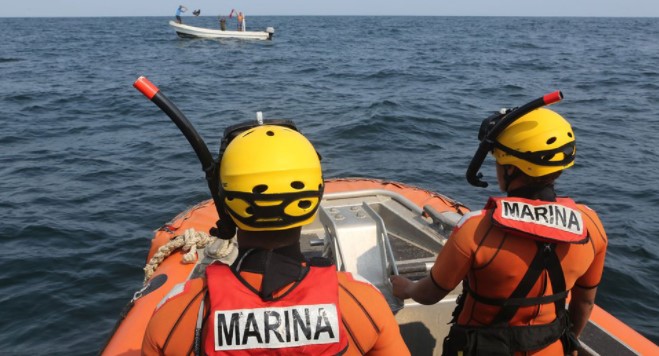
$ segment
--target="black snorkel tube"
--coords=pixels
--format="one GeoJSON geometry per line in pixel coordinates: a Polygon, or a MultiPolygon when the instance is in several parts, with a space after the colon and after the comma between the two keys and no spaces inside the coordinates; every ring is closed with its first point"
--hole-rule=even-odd
{"type": "Polygon", "coordinates": [[[218,225],[217,237],[224,239],[231,239],[235,234],[236,227],[233,221],[223,208],[223,200],[220,195],[219,190],[219,181],[218,162],[214,160],[207,146],[202,138],[190,122],[180,110],[152,83],[145,76],[141,76],[134,82],[133,86],[166,113],[184,135],[194,150],[201,163],[208,185],[211,195],[216,207],[220,221],[218,225]]]}
{"type": "Polygon", "coordinates": [[[487,187],[488,183],[482,180],[483,174],[478,172],[486,156],[494,147],[494,143],[499,134],[507,127],[519,118],[532,111],[538,108],[555,103],[561,100],[564,97],[560,91],[555,91],[534,100],[520,107],[512,109],[502,109],[502,111],[491,116],[484,120],[480,127],[479,136],[480,143],[478,148],[472,159],[466,172],[466,179],[471,185],[479,187],[487,187]]]}

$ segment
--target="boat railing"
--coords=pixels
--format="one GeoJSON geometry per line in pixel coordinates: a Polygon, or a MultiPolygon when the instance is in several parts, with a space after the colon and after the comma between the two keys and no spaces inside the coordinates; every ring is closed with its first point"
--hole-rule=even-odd
{"type": "Polygon", "coordinates": [[[339,270],[350,272],[367,280],[381,291],[396,317],[404,337],[413,354],[426,355],[441,353],[441,341],[448,331],[448,325],[457,295],[453,293],[438,304],[429,306],[419,304],[411,300],[403,301],[393,296],[389,275],[400,274],[415,279],[426,276],[449,234],[461,215],[456,213],[440,212],[430,207],[421,208],[397,192],[376,189],[326,194],[322,202],[317,219],[311,224],[302,228],[303,243],[311,254],[318,254],[333,260],[339,270]]]}
{"type": "Polygon", "coordinates": [[[331,259],[336,263],[338,270],[347,271],[360,276],[367,280],[382,292],[394,312],[403,308],[404,302],[393,296],[389,276],[393,274],[405,274],[413,278],[427,273],[460,214],[439,212],[429,207],[422,209],[402,195],[392,191],[375,189],[326,194],[320,207],[318,217],[311,226],[303,228],[303,234],[310,238],[308,245],[322,247],[322,255],[331,259]]]}

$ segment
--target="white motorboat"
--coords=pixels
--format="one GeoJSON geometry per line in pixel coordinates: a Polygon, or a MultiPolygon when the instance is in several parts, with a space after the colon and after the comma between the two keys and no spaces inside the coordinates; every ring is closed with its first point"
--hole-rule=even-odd
{"type": "Polygon", "coordinates": [[[205,38],[218,39],[229,38],[242,39],[265,40],[272,40],[274,33],[274,27],[269,27],[264,31],[225,31],[218,29],[205,28],[192,26],[175,22],[177,21],[169,20],[169,25],[174,28],[178,36],[182,38],[205,38]]]}

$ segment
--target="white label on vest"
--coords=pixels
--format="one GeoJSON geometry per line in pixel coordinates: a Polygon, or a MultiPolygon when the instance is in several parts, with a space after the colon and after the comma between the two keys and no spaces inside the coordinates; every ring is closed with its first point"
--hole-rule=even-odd
{"type": "Polygon", "coordinates": [[[521,202],[514,202],[502,200],[501,213],[502,218],[512,220],[541,225],[577,234],[583,234],[583,220],[580,212],[562,205],[555,204],[537,205],[532,205],[521,202]]]}
{"type": "Polygon", "coordinates": [[[318,305],[300,305],[288,307],[280,307],[215,311],[215,327],[214,334],[216,351],[236,350],[262,348],[281,348],[305,345],[334,343],[339,341],[339,320],[336,306],[332,304],[320,304],[318,305]]]}

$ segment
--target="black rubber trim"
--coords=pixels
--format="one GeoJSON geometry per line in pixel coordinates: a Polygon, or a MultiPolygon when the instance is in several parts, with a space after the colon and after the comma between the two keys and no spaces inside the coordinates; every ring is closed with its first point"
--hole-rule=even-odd
{"type": "Polygon", "coordinates": [[[580,336],[580,342],[590,348],[598,354],[603,355],[614,355],[619,356],[634,355],[638,355],[638,353],[632,350],[617,340],[611,335],[596,325],[589,321],[580,336]]]}

